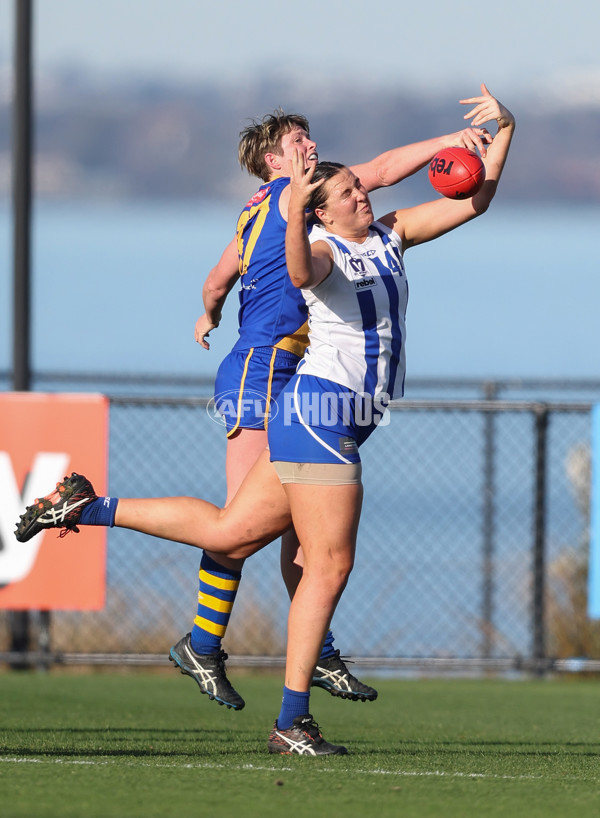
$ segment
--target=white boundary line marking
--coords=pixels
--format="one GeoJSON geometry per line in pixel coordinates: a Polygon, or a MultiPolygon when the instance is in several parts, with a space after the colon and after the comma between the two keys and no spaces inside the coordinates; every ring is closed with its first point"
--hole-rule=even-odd
{"type": "MultiPolygon", "coordinates": [[[[295,772],[299,768],[248,764],[228,764],[205,762],[179,764],[163,762],[151,763],[144,761],[134,762],[121,759],[91,760],[6,757],[0,757],[0,763],[67,765],[82,766],[121,766],[179,769],[202,769],[240,771],[295,772]]],[[[322,773],[340,773],[405,777],[428,777],[515,781],[548,781],[553,777],[529,774],[517,775],[503,775],[488,773],[449,772],[440,770],[424,771],[370,769],[349,769],[336,766],[327,768],[316,766],[319,762],[315,762],[314,771],[322,773]]],[[[600,781],[600,777],[561,776],[560,781],[578,781],[591,783],[600,781]]]]}

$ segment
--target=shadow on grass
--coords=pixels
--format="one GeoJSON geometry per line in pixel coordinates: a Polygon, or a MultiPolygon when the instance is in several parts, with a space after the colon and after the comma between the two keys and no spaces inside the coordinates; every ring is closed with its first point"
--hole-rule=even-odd
{"type": "MultiPolygon", "coordinates": [[[[560,742],[541,741],[537,742],[512,740],[508,741],[471,740],[461,741],[434,741],[425,743],[400,740],[393,750],[399,754],[412,757],[430,754],[453,756],[475,754],[492,754],[496,756],[537,756],[541,755],[598,757],[600,753],[600,741],[582,741],[560,742]]],[[[373,757],[390,755],[390,745],[380,746],[368,741],[361,741],[360,746],[361,755],[369,755],[373,757]]]]}
{"type": "Polygon", "coordinates": [[[208,728],[204,729],[179,728],[175,729],[143,727],[72,728],[62,727],[58,728],[16,728],[2,731],[3,738],[0,744],[0,754],[25,757],[41,756],[56,757],[150,757],[163,756],[196,759],[200,756],[230,756],[244,754],[254,754],[263,749],[267,738],[257,736],[256,731],[237,731],[228,736],[221,730],[208,728]],[[114,747],[110,745],[125,743],[129,746],[114,747]]]}
{"type": "Polygon", "coordinates": [[[229,749],[216,748],[212,745],[203,752],[197,747],[192,751],[171,751],[160,748],[122,748],[118,749],[100,748],[57,748],[53,749],[43,748],[22,747],[0,748],[0,755],[6,755],[22,758],[38,758],[42,757],[53,758],[111,758],[115,757],[126,758],[173,758],[184,759],[197,762],[200,758],[209,758],[213,760],[218,757],[229,758],[244,755],[256,755],[265,756],[265,746],[249,748],[245,750],[237,745],[229,749]]]}
{"type": "Polygon", "coordinates": [[[9,735],[13,733],[18,734],[58,734],[62,733],[69,734],[101,735],[121,733],[125,735],[140,733],[151,735],[196,736],[200,739],[207,734],[223,735],[223,729],[205,728],[165,728],[143,727],[113,727],[59,727],[29,728],[11,728],[2,730],[3,734],[9,735]]]}

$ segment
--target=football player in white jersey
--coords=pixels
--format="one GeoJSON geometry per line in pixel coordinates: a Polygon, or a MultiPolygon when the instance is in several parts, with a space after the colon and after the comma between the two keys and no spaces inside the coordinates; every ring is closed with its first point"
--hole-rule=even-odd
{"type": "Polygon", "coordinates": [[[474,124],[495,119],[499,128],[485,159],[486,181],[480,192],[471,199],[457,201],[444,198],[389,213],[375,222],[368,194],[358,177],[348,168],[327,162],[307,170],[304,158],[298,151],[294,158],[286,240],[287,268],[293,284],[303,290],[309,309],[310,345],[296,373],[278,399],[279,412],[269,426],[270,458],[282,480],[304,556],[304,572],[290,606],[285,688],[281,712],[269,742],[272,750],[297,740],[307,714],[310,677],[323,636],[352,569],[362,500],[359,447],[377,425],[386,403],[402,390],[404,375],[404,314],[407,292],[402,256],[407,249],[434,239],[484,213],[495,194],[514,132],[514,116],[482,86],[482,95],[470,99],[474,124]],[[308,236],[305,216],[308,207],[320,223],[308,236]],[[290,718],[303,691],[306,697],[304,711],[290,718]]]}
{"type": "Polygon", "coordinates": [[[16,538],[24,543],[44,528],[65,528],[77,531],[77,525],[116,525],[215,552],[236,559],[245,559],[294,525],[304,552],[304,570],[290,606],[284,692],[280,713],[269,735],[268,748],[271,753],[311,755],[346,754],[346,747],[326,742],[309,711],[310,684],[325,634],[352,569],[362,498],[359,447],[377,425],[387,401],[402,389],[404,366],[402,346],[406,285],[402,255],[408,248],[432,240],[485,212],[495,194],[515,128],[514,116],[482,85],[482,95],[468,99],[473,125],[495,120],[498,128],[485,158],[486,182],[472,199],[457,201],[443,198],[389,213],[375,222],[368,195],[359,179],[349,168],[331,163],[305,173],[305,156],[297,151],[289,168],[292,179],[286,236],[287,269],[294,285],[306,292],[316,342],[312,352],[280,395],[277,414],[269,425],[269,448],[258,460],[225,510],[197,498],[181,497],[141,499],[97,497],[87,478],[75,473],[58,486],[56,491],[28,507],[17,525],[16,538]],[[309,241],[305,217],[306,206],[312,207],[321,227],[309,241]],[[344,315],[330,307],[339,302],[344,315]]]}

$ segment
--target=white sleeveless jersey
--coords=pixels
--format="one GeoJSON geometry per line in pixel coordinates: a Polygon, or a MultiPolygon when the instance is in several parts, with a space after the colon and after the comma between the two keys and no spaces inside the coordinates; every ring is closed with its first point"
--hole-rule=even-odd
{"type": "Polygon", "coordinates": [[[326,231],[319,225],[312,228],[309,242],[326,241],[332,247],[334,263],[330,275],[314,289],[302,290],[309,311],[309,346],[297,372],[329,379],[359,393],[391,398],[403,395],[405,372],[405,317],[408,298],[408,288],[401,250],[401,239],[394,231],[379,222],[374,222],[369,229],[368,238],[362,243],[351,242],[326,231]]]}

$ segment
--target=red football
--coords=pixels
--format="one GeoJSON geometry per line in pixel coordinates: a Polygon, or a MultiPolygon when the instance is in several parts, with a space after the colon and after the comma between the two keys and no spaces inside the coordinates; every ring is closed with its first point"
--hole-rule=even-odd
{"type": "Polygon", "coordinates": [[[451,199],[463,199],[471,197],[479,191],[485,179],[485,167],[479,155],[472,151],[463,147],[451,147],[440,150],[432,159],[429,166],[429,180],[436,191],[451,199]]]}

